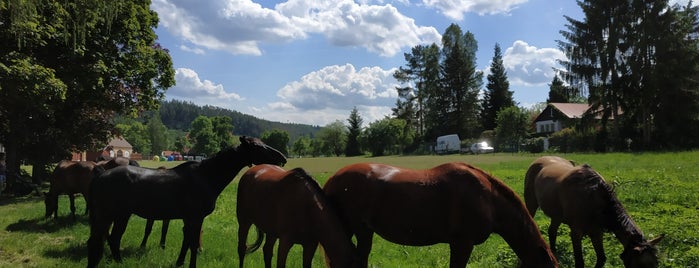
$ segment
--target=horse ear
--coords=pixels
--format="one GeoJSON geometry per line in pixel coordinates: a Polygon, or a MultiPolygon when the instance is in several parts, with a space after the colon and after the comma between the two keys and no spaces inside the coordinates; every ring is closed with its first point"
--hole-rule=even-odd
{"type": "Polygon", "coordinates": [[[665,234],[661,234],[661,235],[647,242],[652,246],[656,246],[665,236],[665,234]]]}

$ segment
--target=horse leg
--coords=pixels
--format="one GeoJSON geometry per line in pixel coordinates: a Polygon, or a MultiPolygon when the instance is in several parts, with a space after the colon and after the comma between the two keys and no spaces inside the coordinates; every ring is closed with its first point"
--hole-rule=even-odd
{"type": "Polygon", "coordinates": [[[239,217],[238,239],[238,246],[239,264],[239,268],[242,268],[244,263],[244,258],[246,254],[247,248],[247,238],[249,230],[251,226],[251,223],[247,221],[241,221],[239,217]]]}
{"type": "Polygon", "coordinates": [[[552,218],[548,229],[549,243],[550,248],[552,252],[556,253],[556,244],[557,232],[561,222],[560,220],[554,219],[552,218]]]}
{"type": "Polygon", "coordinates": [[[83,215],[89,215],[89,204],[88,199],[89,201],[88,194],[87,196],[84,192],[83,195],[85,202],[85,214],[83,215]]]}
{"type": "Polygon", "coordinates": [[[467,264],[473,249],[473,244],[469,242],[461,241],[455,241],[450,243],[450,268],[457,268],[466,267],[467,264]]]}
{"type": "Polygon", "coordinates": [[[76,218],[75,198],[73,194],[68,194],[70,202],[70,208],[72,217],[75,222],[76,218]]]}
{"type": "Polygon", "coordinates": [[[602,238],[603,234],[600,232],[596,233],[594,233],[589,235],[594,249],[596,254],[596,263],[595,268],[603,268],[606,261],[606,256],[604,252],[603,240],[602,238]]]}
{"type": "Polygon", "coordinates": [[[141,249],[145,249],[149,235],[151,234],[154,221],[154,220],[147,219],[146,226],[144,231],[144,235],[141,243],[140,246],[141,249]]]}
{"type": "MultiPolygon", "coordinates": [[[[289,239],[285,237],[280,237],[279,242],[277,253],[277,268],[285,268],[287,255],[292,245],[293,245],[289,239]]],[[[310,266],[307,267],[305,261],[305,251],[304,254],[304,263],[303,267],[305,268],[309,268],[310,266]]]]}
{"type": "Polygon", "coordinates": [[[372,246],[373,233],[370,229],[366,228],[362,228],[356,232],[357,244],[357,252],[359,260],[359,267],[368,267],[368,260],[369,256],[372,246]]]}
{"type": "Polygon", "coordinates": [[[584,261],[582,252],[582,248],[581,241],[583,236],[581,232],[572,228],[571,229],[570,234],[572,246],[573,246],[575,265],[576,268],[584,268],[584,261]]]}
{"type": "Polygon", "coordinates": [[[196,267],[197,248],[199,247],[198,242],[198,233],[197,231],[201,229],[203,218],[199,219],[189,220],[184,220],[183,235],[183,241],[179,256],[178,257],[176,263],[177,266],[183,266],[187,250],[189,249],[191,254],[189,267],[196,267]]]}
{"type": "Polygon", "coordinates": [[[303,267],[306,268],[311,268],[312,266],[312,260],[315,254],[316,250],[318,246],[318,243],[306,243],[302,245],[303,249],[303,267]]]}
{"type": "Polygon", "coordinates": [[[100,261],[102,257],[104,248],[104,241],[109,231],[110,221],[103,219],[99,219],[90,222],[90,235],[87,243],[88,245],[88,268],[95,267],[100,261]]]}
{"type": "Polygon", "coordinates": [[[129,215],[117,217],[114,222],[111,233],[108,239],[108,241],[114,260],[121,263],[122,260],[120,252],[120,242],[123,235],[126,229],[128,221],[130,217],[130,213],[129,215]]]}
{"type": "Polygon", "coordinates": [[[161,230],[161,235],[160,242],[159,244],[162,249],[164,249],[166,244],[166,238],[169,226],[169,224],[170,220],[166,219],[167,220],[163,220],[161,230]]]}
{"type": "Polygon", "coordinates": [[[265,264],[265,268],[270,268],[272,267],[271,263],[272,263],[273,252],[273,248],[275,243],[277,239],[277,236],[268,233],[266,238],[265,243],[263,246],[264,260],[265,264]]]}

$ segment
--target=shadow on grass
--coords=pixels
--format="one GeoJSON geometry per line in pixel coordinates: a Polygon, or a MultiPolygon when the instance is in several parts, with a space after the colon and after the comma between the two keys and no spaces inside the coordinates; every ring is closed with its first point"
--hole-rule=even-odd
{"type": "Polygon", "coordinates": [[[11,224],[7,226],[6,230],[12,232],[19,232],[38,233],[45,232],[52,233],[61,229],[79,224],[84,225],[89,225],[89,220],[87,216],[81,215],[80,216],[76,215],[77,219],[73,220],[72,216],[68,215],[67,216],[54,219],[55,218],[50,218],[46,219],[42,217],[33,219],[21,219],[16,222],[11,224]]]}
{"type": "MultiPolygon", "coordinates": [[[[44,256],[48,258],[63,259],[67,259],[72,262],[76,262],[76,264],[82,261],[87,259],[87,253],[88,249],[84,243],[74,244],[70,246],[59,249],[51,249],[44,252],[44,256]]],[[[136,247],[121,248],[121,255],[124,260],[131,258],[136,258],[145,254],[146,254],[146,251],[136,247]]],[[[116,262],[111,256],[111,252],[109,248],[105,242],[104,247],[103,257],[100,263],[111,262],[116,262]]]]}

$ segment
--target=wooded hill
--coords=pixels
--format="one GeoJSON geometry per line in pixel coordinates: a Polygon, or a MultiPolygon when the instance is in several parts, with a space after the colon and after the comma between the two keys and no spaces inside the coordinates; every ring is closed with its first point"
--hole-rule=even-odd
{"type": "Polygon", "coordinates": [[[218,116],[231,117],[233,126],[233,134],[259,137],[266,131],[276,129],[285,131],[289,133],[290,141],[295,141],[299,137],[305,135],[313,139],[317,133],[322,127],[302,124],[274,122],[257,118],[251,115],[244,114],[237,111],[207,105],[203,106],[199,106],[193,103],[177,100],[170,100],[161,102],[159,111],[162,122],[167,128],[185,131],[189,129],[191,122],[197,117],[201,115],[209,117],[218,116]]]}

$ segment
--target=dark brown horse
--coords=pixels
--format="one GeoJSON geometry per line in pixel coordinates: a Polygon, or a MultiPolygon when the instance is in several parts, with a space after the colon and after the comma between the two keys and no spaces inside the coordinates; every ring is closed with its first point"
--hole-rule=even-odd
{"type": "Polygon", "coordinates": [[[94,176],[93,171],[96,165],[93,161],[75,161],[63,160],[58,163],[50,179],[50,186],[49,190],[45,195],[45,217],[49,218],[52,214],[56,219],[58,215],[58,196],[61,194],[66,194],[69,196],[72,219],[76,219],[75,210],[76,212],[74,194],[78,193],[82,194],[86,201],[86,208],[85,213],[87,214],[89,210],[88,200],[89,192],[89,186],[94,176]]]}
{"type": "Polygon", "coordinates": [[[625,248],[621,257],[626,267],[658,267],[658,261],[656,244],[662,239],[662,235],[648,242],[644,236],[616,197],[610,185],[605,182],[602,176],[586,165],[576,166],[570,161],[554,156],[545,156],[534,161],[527,171],[525,181],[525,201],[530,214],[534,216],[538,207],[552,220],[548,230],[550,247],[555,251],[555,244],[558,228],[562,222],[570,226],[570,234],[573,247],[576,267],[585,267],[582,253],[581,240],[583,236],[589,236],[596,253],[597,258],[595,267],[603,267],[606,259],[603,247],[603,231],[612,232],[625,248]]]}
{"type": "Polygon", "coordinates": [[[260,247],[265,233],[267,237],[263,248],[265,267],[271,268],[274,243],[279,239],[277,262],[277,268],[285,267],[287,255],[293,244],[301,244],[303,248],[303,267],[310,268],[314,254],[319,242],[324,248],[329,267],[351,267],[354,260],[354,246],[349,235],[344,229],[334,208],[328,203],[322,190],[316,181],[312,178],[302,169],[298,168],[287,171],[277,166],[267,165],[258,165],[248,170],[240,179],[237,198],[237,216],[239,224],[238,241],[239,267],[243,267],[245,254],[250,253],[260,247]],[[257,228],[257,239],[254,245],[246,245],[248,232],[253,223],[257,228]]]}
{"type": "Polygon", "coordinates": [[[359,258],[363,267],[367,267],[374,232],[390,242],[413,246],[424,246],[447,242],[450,247],[450,268],[466,267],[474,245],[482,244],[493,232],[499,234],[509,245],[518,256],[525,267],[557,267],[557,261],[542,238],[538,228],[516,193],[501,181],[479,169],[464,163],[448,163],[426,170],[414,170],[374,163],[361,163],[344,167],[332,176],[323,187],[332,204],[336,204],[347,227],[356,237],[359,258]]]}
{"type": "Polygon", "coordinates": [[[90,237],[88,241],[88,267],[96,267],[102,257],[105,238],[109,235],[108,241],[114,260],[120,261],[120,240],[125,230],[130,216],[134,214],[147,219],[161,220],[166,219],[183,219],[184,224],[182,246],[176,262],[178,266],[183,265],[188,248],[191,254],[189,267],[196,267],[196,260],[200,231],[204,218],[213,212],[218,196],[242,168],[249,165],[266,163],[283,165],[286,161],[284,155],[257,139],[241,137],[239,146],[222,150],[212,157],[200,162],[192,161],[186,162],[171,169],[163,170],[148,169],[130,166],[122,166],[106,171],[92,181],[89,203],[93,209],[90,215],[90,237]],[[113,224],[112,230],[109,234],[109,227],[113,224]]]}

